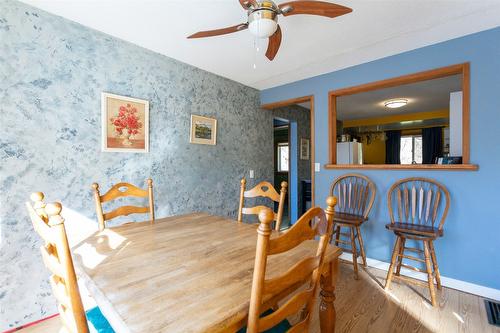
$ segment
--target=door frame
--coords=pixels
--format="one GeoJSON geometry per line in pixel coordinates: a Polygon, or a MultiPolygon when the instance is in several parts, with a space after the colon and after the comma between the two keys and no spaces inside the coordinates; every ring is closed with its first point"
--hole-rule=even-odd
{"type": "MultiPolygon", "coordinates": [[[[307,95],[309,96],[304,96],[271,103],[263,104],[261,106],[262,109],[268,110],[272,110],[278,108],[306,102],[310,102],[310,127],[311,127],[310,131],[311,135],[310,140],[310,150],[311,172],[311,206],[315,206],[315,138],[314,105],[314,95],[307,95]]],[[[300,152],[300,145],[299,150],[300,152]]]]}

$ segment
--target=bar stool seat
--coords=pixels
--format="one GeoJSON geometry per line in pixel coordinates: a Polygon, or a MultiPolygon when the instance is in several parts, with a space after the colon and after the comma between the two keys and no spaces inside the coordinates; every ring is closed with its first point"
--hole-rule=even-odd
{"type": "Polygon", "coordinates": [[[444,233],[443,230],[435,227],[423,225],[418,225],[407,223],[396,222],[393,224],[388,224],[385,226],[388,230],[409,235],[413,235],[420,236],[425,238],[434,239],[443,236],[444,233]]]}
{"type": "Polygon", "coordinates": [[[368,218],[360,215],[349,214],[347,213],[342,213],[338,212],[337,214],[336,212],[334,219],[335,223],[347,224],[354,225],[361,225],[363,222],[368,221],[368,218]]]}

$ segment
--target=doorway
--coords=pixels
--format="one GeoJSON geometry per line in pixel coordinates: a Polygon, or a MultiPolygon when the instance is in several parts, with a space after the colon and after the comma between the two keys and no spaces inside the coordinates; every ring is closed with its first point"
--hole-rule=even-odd
{"type": "Polygon", "coordinates": [[[311,126],[311,103],[305,103],[301,104],[294,103],[284,106],[280,106],[270,109],[273,113],[274,143],[273,155],[274,165],[274,186],[278,191],[281,187],[281,182],[286,181],[288,185],[286,202],[283,215],[282,228],[287,228],[295,223],[300,216],[309,208],[312,206],[312,176],[311,163],[312,159],[311,148],[312,137],[311,126]]]}

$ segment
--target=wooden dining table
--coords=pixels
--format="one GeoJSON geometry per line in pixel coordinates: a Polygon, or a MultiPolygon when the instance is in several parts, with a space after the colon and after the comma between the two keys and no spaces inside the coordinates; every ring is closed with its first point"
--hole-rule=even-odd
{"type": "MultiPolygon", "coordinates": [[[[72,247],[75,266],[78,275],[116,332],[235,332],[246,325],[250,296],[257,237],[256,224],[239,223],[233,220],[204,213],[194,213],[159,219],[152,224],[148,222],[132,223],[95,232],[72,247]]],[[[321,332],[333,332],[335,324],[334,292],[340,248],[330,246],[327,251],[322,272],[319,305],[321,332]]],[[[301,258],[316,252],[317,242],[310,239],[293,250],[269,258],[266,275],[270,277],[282,274],[301,258]]],[[[273,295],[263,300],[265,307],[273,307],[284,295],[273,295]]]]}

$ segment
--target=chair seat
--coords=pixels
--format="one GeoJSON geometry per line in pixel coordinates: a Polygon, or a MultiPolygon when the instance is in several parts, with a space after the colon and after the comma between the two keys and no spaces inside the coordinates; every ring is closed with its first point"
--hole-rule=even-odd
{"type": "MultiPolygon", "coordinates": [[[[286,332],[292,327],[288,321],[289,320],[284,320],[272,328],[263,332],[264,333],[284,333],[286,332]]],[[[268,309],[270,310],[265,311],[260,317],[266,316],[272,314],[274,311],[272,309],[268,309]]],[[[237,333],[246,333],[247,329],[246,325],[245,327],[241,328],[237,333]]]]}
{"type": "Polygon", "coordinates": [[[369,219],[364,217],[364,216],[345,213],[335,212],[334,217],[334,223],[349,224],[355,225],[359,225],[368,220],[369,219]]]}
{"type": "Polygon", "coordinates": [[[438,228],[430,226],[416,224],[395,222],[395,223],[386,225],[386,228],[395,232],[400,233],[411,235],[415,235],[430,238],[435,238],[443,236],[443,230],[439,230],[438,228]]]}
{"type": "MultiPolygon", "coordinates": [[[[86,313],[87,319],[90,325],[88,326],[93,326],[93,327],[97,333],[114,333],[113,329],[106,318],[104,316],[98,306],[86,311],[86,313]]],[[[92,332],[92,330],[90,327],[90,331],[92,332]]]]}

